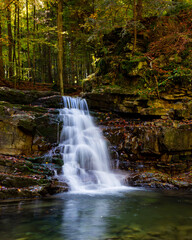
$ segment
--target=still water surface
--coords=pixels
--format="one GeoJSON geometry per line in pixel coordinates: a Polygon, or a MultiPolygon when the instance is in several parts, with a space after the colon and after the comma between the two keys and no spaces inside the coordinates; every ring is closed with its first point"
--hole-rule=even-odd
{"type": "Polygon", "coordinates": [[[148,240],[159,239],[172,240],[192,240],[192,194],[168,193],[161,193],[139,189],[132,189],[126,192],[109,194],[74,194],[66,193],[57,195],[53,198],[43,200],[27,201],[11,203],[0,203],[0,239],[3,240],[94,240],[106,240],[113,239],[124,240],[129,239],[148,240]]]}

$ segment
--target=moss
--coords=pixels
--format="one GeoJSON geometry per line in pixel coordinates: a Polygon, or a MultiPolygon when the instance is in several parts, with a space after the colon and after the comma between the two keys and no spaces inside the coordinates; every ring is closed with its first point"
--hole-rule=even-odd
{"type": "Polygon", "coordinates": [[[17,126],[22,130],[27,133],[34,134],[34,133],[36,126],[35,121],[34,123],[32,119],[20,119],[17,126]]]}
{"type": "Polygon", "coordinates": [[[98,74],[99,75],[103,75],[107,74],[108,70],[108,65],[106,61],[106,59],[102,58],[101,58],[97,65],[98,69],[99,69],[98,74]]]}
{"type": "Polygon", "coordinates": [[[121,62],[121,69],[125,71],[126,71],[127,74],[129,74],[136,66],[137,68],[138,62],[136,61],[125,60],[121,62]]]}
{"type": "Polygon", "coordinates": [[[0,117],[3,118],[7,115],[5,111],[5,110],[4,106],[0,106],[0,117]]]}
{"type": "Polygon", "coordinates": [[[57,164],[59,166],[63,166],[64,162],[62,159],[58,158],[53,158],[52,161],[52,163],[57,164]]]}
{"type": "Polygon", "coordinates": [[[39,181],[39,180],[27,177],[18,176],[16,177],[17,176],[4,175],[0,175],[0,181],[3,186],[8,187],[15,187],[19,188],[24,187],[28,187],[33,185],[37,185],[39,181]]]}
{"type": "Polygon", "coordinates": [[[47,111],[48,110],[42,107],[30,106],[23,105],[19,105],[17,106],[21,109],[20,110],[26,111],[30,111],[40,113],[46,113],[47,111]]]}

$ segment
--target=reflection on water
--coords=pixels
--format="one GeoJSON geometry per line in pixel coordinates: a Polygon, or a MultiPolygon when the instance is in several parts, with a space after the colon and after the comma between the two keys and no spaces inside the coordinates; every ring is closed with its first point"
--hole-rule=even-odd
{"type": "Polygon", "coordinates": [[[102,219],[110,214],[109,209],[109,204],[107,200],[103,198],[103,201],[93,201],[90,208],[87,201],[81,201],[81,202],[80,206],[77,201],[71,200],[68,201],[65,205],[63,216],[62,228],[63,230],[62,232],[66,239],[78,239],[82,239],[84,238],[80,236],[86,236],[86,239],[92,239],[93,236],[97,239],[105,233],[106,225],[105,221],[102,219]]]}
{"type": "Polygon", "coordinates": [[[5,240],[83,240],[103,240],[116,239],[121,240],[132,239],[157,240],[162,239],[169,240],[192,240],[192,195],[165,195],[156,192],[144,191],[140,190],[121,193],[114,195],[89,195],[71,194],[67,193],[58,195],[54,198],[45,200],[38,200],[30,202],[8,203],[0,203],[0,239],[5,240]]]}

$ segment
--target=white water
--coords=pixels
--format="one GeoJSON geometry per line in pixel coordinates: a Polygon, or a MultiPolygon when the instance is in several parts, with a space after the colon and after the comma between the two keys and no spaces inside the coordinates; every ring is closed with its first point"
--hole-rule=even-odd
{"type": "Polygon", "coordinates": [[[60,110],[60,118],[63,122],[63,126],[60,137],[59,149],[64,161],[63,170],[63,177],[70,187],[70,191],[82,193],[109,192],[115,190],[124,189],[120,181],[119,176],[114,174],[110,169],[110,159],[106,143],[98,127],[96,127],[89,113],[88,107],[85,99],[67,97],[63,97],[64,104],[64,108],[60,110]]]}

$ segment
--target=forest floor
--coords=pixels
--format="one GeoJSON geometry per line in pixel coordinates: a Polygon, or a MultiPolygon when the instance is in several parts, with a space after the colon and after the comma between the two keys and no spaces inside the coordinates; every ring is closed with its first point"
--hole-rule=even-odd
{"type": "MultiPolygon", "coordinates": [[[[44,91],[57,91],[57,86],[52,83],[35,83],[27,81],[21,81],[18,83],[17,84],[15,88],[14,83],[15,82],[3,79],[0,79],[0,87],[5,87],[14,88],[19,90],[44,91]]],[[[64,90],[67,95],[79,95],[82,90],[83,89],[79,86],[76,86],[66,85],[64,90]]]]}
{"type": "MultiPolygon", "coordinates": [[[[47,84],[43,83],[35,83],[35,84],[32,82],[25,81],[21,81],[16,85],[16,89],[23,90],[30,90],[47,91],[51,91],[52,89],[53,84],[51,83],[52,84],[46,83],[47,84]]],[[[14,83],[13,81],[9,81],[4,79],[0,79],[0,87],[5,87],[14,88],[14,83]]]]}

